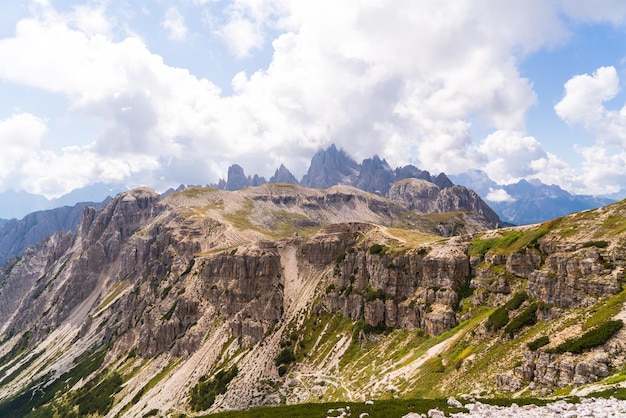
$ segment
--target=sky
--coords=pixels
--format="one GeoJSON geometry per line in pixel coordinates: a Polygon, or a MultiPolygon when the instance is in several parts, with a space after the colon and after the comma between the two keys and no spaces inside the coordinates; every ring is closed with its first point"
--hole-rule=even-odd
{"type": "Polygon", "coordinates": [[[572,193],[599,195],[626,190],[626,3],[622,0],[319,0],[314,2],[294,0],[16,0],[4,3],[0,17],[0,190],[23,190],[52,198],[96,182],[150,186],[160,191],[181,184],[210,184],[226,177],[228,166],[237,163],[248,173],[270,177],[281,163],[301,179],[314,153],[334,143],[358,161],[378,154],[393,167],[411,164],[434,173],[456,174],[480,168],[501,185],[525,178],[558,185],[572,193]]]}

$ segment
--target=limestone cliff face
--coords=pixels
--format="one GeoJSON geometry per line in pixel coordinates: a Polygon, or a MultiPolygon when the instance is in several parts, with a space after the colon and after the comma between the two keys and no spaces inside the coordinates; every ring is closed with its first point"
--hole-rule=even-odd
{"type": "Polygon", "coordinates": [[[529,295],[543,302],[565,308],[589,306],[595,303],[601,298],[618,293],[621,289],[621,279],[624,267],[622,252],[618,248],[608,249],[600,249],[593,247],[583,247],[582,243],[572,243],[566,248],[556,248],[548,242],[538,248],[526,248],[518,252],[508,254],[486,253],[484,263],[475,260],[474,264],[472,284],[474,288],[484,288],[494,293],[508,294],[515,290],[513,285],[516,280],[527,279],[526,291],[529,295]],[[504,274],[498,266],[503,267],[508,275],[504,274]]]}
{"type": "Polygon", "coordinates": [[[434,335],[439,335],[457,324],[455,311],[459,300],[458,292],[466,285],[470,269],[468,259],[462,246],[449,246],[444,249],[431,250],[423,248],[397,253],[387,252],[383,246],[380,251],[374,246],[355,246],[338,255],[322,303],[329,311],[340,312],[354,320],[364,319],[365,323],[373,327],[380,326],[391,328],[423,329],[434,335]]]}

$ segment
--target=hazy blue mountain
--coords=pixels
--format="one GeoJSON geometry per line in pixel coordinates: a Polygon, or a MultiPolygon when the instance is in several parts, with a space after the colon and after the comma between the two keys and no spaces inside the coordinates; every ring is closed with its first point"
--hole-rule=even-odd
{"type": "Polygon", "coordinates": [[[65,206],[72,206],[80,202],[101,202],[109,197],[113,197],[122,192],[127,190],[127,187],[121,184],[109,184],[98,182],[72,191],[56,199],[52,199],[50,208],[53,208],[65,206]]]}
{"type": "Polygon", "coordinates": [[[601,207],[613,203],[614,199],[584,195],[573,195],[556,185],[547,185],[536,179],[530,180],[523,179],[516,183],[507,185],[499,185],[489,178],[486,173],[479,170],[474,170],[459,175],[449,176],[454,183],[463,185],[476,191],[490,205],[503,221],[517,225],[530,224],[549,220],[575,212],[601,207]]]}
{"type": "Polygon", "coordinates": [[[34,194],[24,191],[17,192],[13,190],[8,190],[0,193],[0,218],[7,219],[20,219],[28,214],[33,212],[52,209],[65,206],[72,206],[80,202],[100,202],[121,192],[126,190],[125,186],[118,184],[95,183],[72,191],[58,198],[49,199],[42,195],[34,194]]]}
{"type": "Polygon", "coordinates": [[[21,191],[17,192],[13,190],[8,190],[0,193],[0,218],[8,219],[15,218],[20,218],[33,211],[48,209],[51,202],[44,196],[21,191]]]}
{"type": "Polygon", "coordinates": [[[67,232],[75,230],[81,220],[84,208],[88,206],[92,206],[96,208],[102,208],[111,199],[109,198],[101,202],[84,202],[76,204],[73,206],[65,206],[53,209],[33,212],[18,220],[14,218],[4,222],[0,228],[0,266],[4,265],[8,260],[14,257],[18,257],[26,248],[38,244],[41,240],[54,234],[63,231],[67,232]]]}

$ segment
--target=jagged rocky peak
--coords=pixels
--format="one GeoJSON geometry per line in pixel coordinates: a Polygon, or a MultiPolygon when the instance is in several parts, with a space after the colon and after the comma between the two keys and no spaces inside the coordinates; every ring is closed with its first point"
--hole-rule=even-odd
{"type": "Polygon", "coordinates": [[[295,176],[282,164],[275,172],[273,176],[269,179],[269,183],[278,183],[293,184],[297,185],[299,183],[295,176]]]}
{"type": "Polygon", "coordinates": [[[233,164],[228,169],[227,179],[225,189],[232,191],[241,189],[247,186],[248,182],[244,172],[243,168],[237,164],[233,164]]]}
{"type": "Polygon", "coordinates": [[[361,164],[359,173],[357,177],[353,182],[354,186],[360,189],[385,195],[389,189],[395,178],[394,172],[385,159],[381,159],[377,156],[363,160],[361,164]]]}
{"type": "Polygon", "coordinates": [[[388,193],[389,199],[399,203],[404,207],[410,210],[416,210],[426,213],[442,213],[459,211],[464,212],[471,212],[476,214],[487,222],[493,228],[501,227],[502,223],[496,213],[472,190],[462,186],[450,186],[440,189],[436,184],[426,180],[412,178],[408,178],[396,182],[392,185],[388,193]]]}
{"type": "Polygon", "coordinates": [[[388,192],[388,196],[390,200],[398,202],[410,210],[417,210],[423,212],[432,212],[434,200],[439,196],[441,191],[439,187],[433,183],[427,180],[414,178],[407,178],[396,182],[391,186],[388,192]]]}
{"type": "Polygon", "coordinates": [[[303,178],[300,184],[306,187],[324,189],[339,184],[351,184],[353,179],[358,173],[359,165],[342,149],[338,149],[334,144],[324,150],[319,150],[312,159],[307,173],[303,178]]]}

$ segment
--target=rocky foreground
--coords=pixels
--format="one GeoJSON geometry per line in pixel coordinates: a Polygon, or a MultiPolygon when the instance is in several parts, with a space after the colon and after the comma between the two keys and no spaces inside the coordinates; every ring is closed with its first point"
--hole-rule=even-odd
{"type": "MultiPolygon", "coordinates": [[[[559,401],[543,406],[537,406],[532,404],[523,406],[519,406],[515,404],[509,407],[504,407],[489,405],[478,402],[467,404],[463,407],[469,409],[469,413],[457,413],[449,415],[455,418],[467,418],[474,417],[487,418],[491,417],[498,418],[527,418],[542,417],[549,418],[553,417],[566,418],[583,418],[626,417],[626,401],[616,399],[612,397],[608,399],[596,398],[588,398],[582,399],[580,403],[569,403],[565,401],[559,401]]],[[[429,418],[444,417],[443,413],[437,410],[430,410],[428,416],[429,418]]],[[[418,416],[409,414],[404,418],[412,418],[418,416]]]]}

